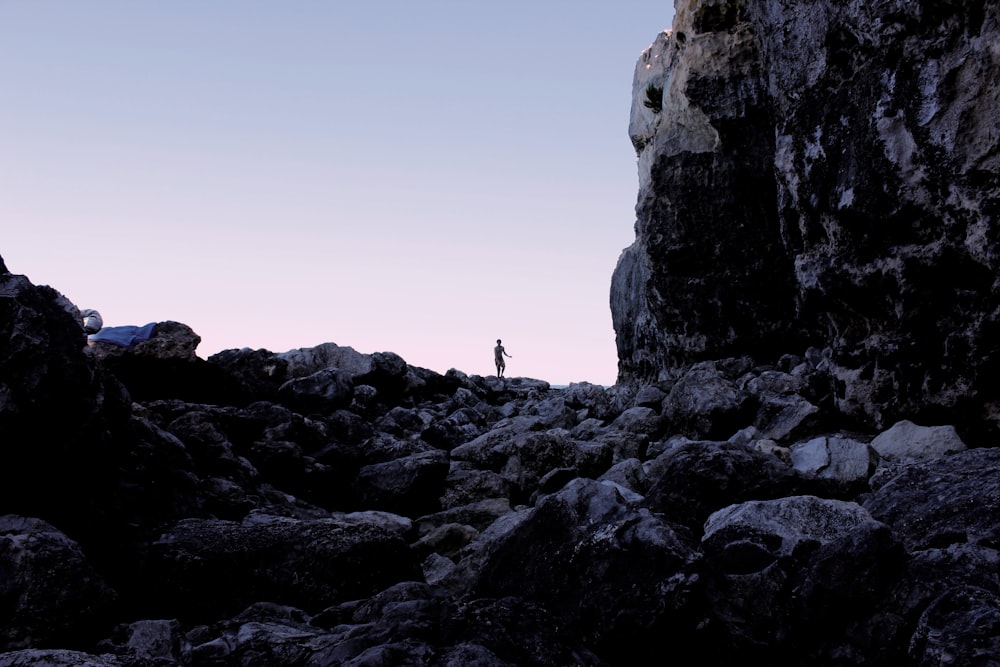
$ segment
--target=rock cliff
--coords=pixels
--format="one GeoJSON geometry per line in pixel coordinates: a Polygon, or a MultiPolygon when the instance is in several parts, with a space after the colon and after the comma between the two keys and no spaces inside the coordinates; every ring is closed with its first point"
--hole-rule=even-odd
{"type": "Polygon", "coordinates": [[[961,414],[998,425],[997,399],[1000,233],[1000,8],[993,1],[924,2],[896,1],[677,0],[673,29],[660,34],[636,64],[630,134],[638,156],[639,185],[635,243],[623,252],[613,278],[611,303],[623,382],[668,376],[669,369],[694,361],[747,354],[770,363],[791,350],[822,349],[839,374],[838,401],[845,412],[876,427],[910,416],[961,414]]]}

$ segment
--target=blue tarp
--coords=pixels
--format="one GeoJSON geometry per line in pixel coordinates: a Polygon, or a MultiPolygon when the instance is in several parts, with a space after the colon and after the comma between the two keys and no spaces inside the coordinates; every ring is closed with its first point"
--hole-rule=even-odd
{"type": "Polygon", "coordinates": [[[88,336],[88,341],[95,342],[107,343],[125,347],[130,347],[135,344],[149,339],[154,335],[156,322],[140,326],[125,325],[127,326],[104,327],[98,332],[88,336]]]}

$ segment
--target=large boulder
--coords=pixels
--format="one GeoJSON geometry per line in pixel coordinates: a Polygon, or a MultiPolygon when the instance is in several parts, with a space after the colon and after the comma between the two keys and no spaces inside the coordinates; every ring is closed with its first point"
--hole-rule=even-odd
{"type": "Polygon", "coordinates": [[[1000,542],[1000,477],[996,474],[1000,466],[1000,448],[970,450],[904,466],[894,475],[887,478],[864,502],[865,508],[876,518],[890,525],[909,550],[916,551],[931,548],[941,548],[953,544],[983,544],[995,548],[1000,542]]]}
{"type": "Polygon", "coordinates": [[[0,651],[47,646],[87,645],[95,640],[102,618],[113,611],[117,596],[92,566],[78,544],[51,525],[41,520],[4,514],[0,519],[0,598],[0,651]]]}
{"type": "Polygon", "coordinates": [[[495,542],[473,588],[473,594],[488,597],[514,596],[538,603],[554,615],[553,622],[581,634],[600,653],[620,664],[635,664],[655,646],[661,646],[690,633],[697,622],[689,605],[698,579],[692,566],[697,558],[691,533],[667,522],[627,499],[613,483],[576,479],[560,491],[544,498],[522,522],[495,542]]]}
{"type": "Polygon", "coordinates": [[[711,649],[718,662],[757,661],[763,658],[781,664],[799,664],[812,658],[818,664],[832,664],[828,657],[839,652],[874,656],[881,648],[873,639],[880,627],[877,606],[895,581],[904,558],[888,527],[875,520],[865,509],[854,503],[807,496],[792,496],[780,499],[742,503],[719,510],[707,519],[701,547],[705,557],[707,607],[711,610],[716,640],[711,649]]]}
{"type": "Polygon", "coordinates": [[[318,611],[334,603],[369,595],[397,581],[420,579],[421,575],[417,561],[398,532],[379,521],[356,522],[333,519],[302,520],[257,515],[240,522],[188,519],[177,523],[152,545],[153,585],[163,613],[195,620],[235,613],[255,601],[266,600],[318,611]]]}
{"type": "Polygon", "coordinates": [[[648,490],[646,494],[650,507],[672,520],[700,533],[701,527],[710,514],[726,506],[751,500],[769,500],[796,493],[800,489],[801,481],[793,467],[778,457],[747,444],[720,442],[691,441],[676,444],[646,464],[648,490]]]}

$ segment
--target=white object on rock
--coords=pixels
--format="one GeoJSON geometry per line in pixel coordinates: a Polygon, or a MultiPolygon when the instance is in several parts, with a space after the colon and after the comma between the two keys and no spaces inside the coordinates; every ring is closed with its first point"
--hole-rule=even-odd
{"type": "Polygon", "coordinates": [[[96,333],[103,327],[103,320],[98,311],[91,309],[86,309],[81,311],[82,322],[84,330],[88,335],[96,333]]]}

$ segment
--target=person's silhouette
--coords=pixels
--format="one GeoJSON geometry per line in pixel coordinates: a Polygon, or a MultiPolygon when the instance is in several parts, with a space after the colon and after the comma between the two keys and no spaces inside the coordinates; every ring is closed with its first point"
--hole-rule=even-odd
{"type": "Polygon", "coordinates": [[[500,339],[497,339],[497,344],[495,348],[494,347],[495,362],[497,369],[497,376],[502,378],[505,368],[504,355],[512,359],[512,355],[507,354],[500,339]]]}

